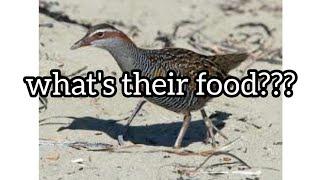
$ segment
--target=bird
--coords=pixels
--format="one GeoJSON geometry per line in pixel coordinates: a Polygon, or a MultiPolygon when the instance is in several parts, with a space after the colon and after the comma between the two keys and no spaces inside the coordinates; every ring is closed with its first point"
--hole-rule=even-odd
{"type": "MultiPolygon", "coordinates": [[[[207,71],[209,76],[215,76],[222,79],[228,77],[228,72],[240,65],[248,56],[246,52],[210,56],[197,53],[188,49],[171,47],[159,49],[147,49],[139,47],[123,32],[110,24],[102,23],[90,27],[85,35],[79,40],[72,45],[71,50],[89,46],[96,47],[108,51],[113,57],[120,68],[124,72],[129,72],[133,70],[140,70],[142,75],[151,79],[157,77],[165,77],[168,71],[174,71],[177,76],[185,76],[194,79],[199,71],[207,71]]],[[[228,139],[212,122],[206,113],[204,107],[208,101],[213,97],[205,96],[195,96],[195,85],[192,80],[185,89],[185,96],[151,96],[145,97],[140,101],[128,120],[126,127],[127,130],[131,122],[143,105],[147,101],[169,110],[183,115],[183,122],[174,144],[173,148],[180,148],[185,134],[189,126],[191,119],[191,112],[196,111],[200,111],[207,129],[206,143],[210,139],[213,146],[215,144],[214,131],[226,139],[228,139]]]]}

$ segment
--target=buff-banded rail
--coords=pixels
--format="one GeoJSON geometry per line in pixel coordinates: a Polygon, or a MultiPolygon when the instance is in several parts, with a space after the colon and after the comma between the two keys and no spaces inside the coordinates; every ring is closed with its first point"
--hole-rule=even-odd
{"type": "MultiPolygon", "coordinates": [[[[70,49],[75,49],[87,46],[94,46],[108,51],[116,61],[122,71],[140,70],[142,75],[151,79],[157,77],[165,77],[169,71],[173,71],[178,76],[185,76],[194,79],[199,71],[207,71],[209,76],[214,76],[223,79],[227,77],[229,71],[235,68],[248,57],[247,53],[240,53],[208,56],[196,53],[190,50],[179,48],[149,49],[144,49],[137,46],[126,34],[114,27],[108,24],[101,24],[90,27],[86,35],[74,44],[70,49]]],[[[146,101],[150,102],[174,112],[183,114],[183,121],[182,126],[174,144],[174,148],[180,148],[184,136],[191,120],[191,112],[200,110],[207,130],[207,140],[211,139],[213,144],[215,143],[214,135],[214,131],[227,138],[212,122],[204,109],[205,104],[213,97],[205,96],[196,96],[194,85],[190,83],[185,90],[186,96],[149,96],[140,101],[128,120],[126,127],[126,132],[133,119],[146,101]]]]}

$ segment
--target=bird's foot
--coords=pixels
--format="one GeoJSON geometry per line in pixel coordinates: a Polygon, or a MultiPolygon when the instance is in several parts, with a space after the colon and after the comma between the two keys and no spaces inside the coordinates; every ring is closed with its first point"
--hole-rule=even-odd
{"type": "Polygon", "coordinates": [[[216,147],[219,143],[220,142],[216,141],[214,135],[211,135],[210,132],[207,132],[207,135],[205,139],[204,138],[204,143],[206,144],[210,144],[209,143],[213,146],[211,147],[216,147]]]}
{"type": "Polygon", "coordinates": [[[129,125],[126,125],[120,134],[119,136],[118,134],[118,142],[120,146],[124,145],[124,140],[128,138],[129,132],[129,125]]]}

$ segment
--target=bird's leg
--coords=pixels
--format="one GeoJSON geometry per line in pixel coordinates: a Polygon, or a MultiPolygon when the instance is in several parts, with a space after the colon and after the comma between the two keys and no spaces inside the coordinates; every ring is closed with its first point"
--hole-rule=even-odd
{"type": "Polygon", "coordinates": [[[227,140],[229,139],[213,124],[211,120],[207,115],[204,109],[202,109],[200,110],[204,121],[207,128],[207,136],[206,141],[208,141],[211,137],[212,143],[212,145],[215,145],[215,140],[214,136],[213,129],[224,138],[227,140]]]}
{"type": "Polygon", "coordinates": [[[213,131],[213,124],[212,122],[208,117],[204,109],[202,109],[200,110],[205,124],[207,129],[207,136],[205,140],[206,143],[209,142],[210,138],[212,140],[211,143],[214,146],[216,142],[215,143],[215,139],[213,131]]]}
{"type": "Polygon", "coordinates": [[[128,132],[129,128],[129,127],[131,123],[142,107],[146,102],[146,100],[145,99],[141,99],[138,103],[129,117],[126,126],[125,124],[124,136],[126,136],[128,132]]]}
{"type": "Polygon", "coordinates": [[[187,129],[189,126],[191,119],[191,115],[189,111],[188,113],[184,114],[184,116],[183,123],[178,136],[175,142],[174,147],[175,148],[179,148],[181,147],[181,143],[187,130],[187,129]]]}

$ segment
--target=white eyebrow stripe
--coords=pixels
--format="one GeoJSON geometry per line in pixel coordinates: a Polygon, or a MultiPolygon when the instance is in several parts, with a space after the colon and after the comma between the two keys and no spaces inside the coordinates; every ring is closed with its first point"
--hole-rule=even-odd
{"type": "Polygon", "coordinates": [[[93,32],[88,36],[92,36],[94,34],[101,32],[115,32],[115,30],[108,28],[104,29],[100,29],[93,32]]]}

